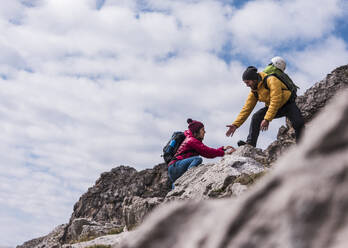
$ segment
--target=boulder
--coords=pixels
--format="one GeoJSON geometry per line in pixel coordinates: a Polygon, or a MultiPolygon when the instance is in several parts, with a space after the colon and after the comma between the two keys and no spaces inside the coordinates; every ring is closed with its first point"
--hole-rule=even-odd
{"type": "Polygon", "coordinates": [[[260,163],[255,160],[256,149],[250,146],[243,146],[238,148],[236,152],[231,155],[226,156],[221,159],[221,161],[211,164],[203,164],[188,170],[175,182],[175,188],[168,193],[164,201],[166,202],[175,200],[194,199],[222,198],[234,195],[237,196],[243,193],[255,180],[257,178],[264,173],[265,167],[260,163]]]}
{"type": "Polygon", "coordinates": [[[64,234],[65,229],[67,226],[67,224],[63,224],[58,226],[51,232],[47,235],[43,237],[38,238],[28,241],[23,244],[16,247],[17,248],[61,248],[61,244],[60,241],[62,237],[64,234]]]}
{"type": "Polygon", "coordinates": [[[132,229],[136,225],[141,222],[144,217],[153,207],[161,202],[170,189],[170,184],[167,174],[167,164],[160,164],[151,169],[142,170],[138,172],[134,168],[127,166],[120,166],[102,174],[93,187],[89,188],[87,192],[80,197],[79,201],[75,204],[73,212],[68,225],[61,240],[63,244],[72,242],[80,238],[81,234],[76,235],[75,230],[74,223],[84,221],[84,234],[89,236],[100,233],[106,233],[110,231],[108,226],[102,232],[102,228],[107,222],[112,223],[112,228],[119,226],[124,226],[128,229],[132,229]],[[98,226],[98,230],[94,229],[98,226]]]}
{"type": "Polygon", "coordinates": [[[119,225],[115,222],[108,222],[98,221],[100,222],[95,221],[90,218],[77,218],[72,220],[70,224],[66,228],[66,237],[64,237],[70,241],[70,243],[75,242],[79,242],[82,240],[86,240],[93,239],[97,237],[109,234],[117,230],[117,232],[122,232],[123,226],[119,225]]]}

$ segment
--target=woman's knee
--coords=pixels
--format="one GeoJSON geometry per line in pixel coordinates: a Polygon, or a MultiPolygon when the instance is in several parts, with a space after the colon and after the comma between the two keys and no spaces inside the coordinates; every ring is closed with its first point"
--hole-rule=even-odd
{"type": "Polygon", "coordinates": [[[173,167],[171,166],[169,166],[168,171],[168,176],[172,183],[173,182],[175,181],[174,176],[175,178],[173,171],[173,167]]]}
{"type": "Polygon", "coordinates": [[[191,162],[188,168],[189,169],[193,167],[195,167],[202,163],[203,159],[201,157],[197,156],[198,157],[194,157],[191,162]]]}
{"type": "Polygon", "coordinates": [[[204,160],[200,157],[196,157],[198,158],[195,158],[196,163],[201,164],[203,161],[204,160]]]}

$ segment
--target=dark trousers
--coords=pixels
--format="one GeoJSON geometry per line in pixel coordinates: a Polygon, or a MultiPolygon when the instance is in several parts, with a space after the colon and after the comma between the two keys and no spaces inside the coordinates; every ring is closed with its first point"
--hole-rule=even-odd
{"type": "MultiPolygon", "coordinates": [[[[279,109],[275,117],[276,118],[284,117],[285,116],[289,119],[295,131],[296,137],[296,141],[298,142],[301,136],[302,131],[304,126],[304,120],[301,113],[299,109],[294,101],[289,101],[279,109]]],[[[264,107],[257,111],[252,117],[252,118],[249,130],[249,134],[247,138],[247,143],[255,147],[257,142],[260,131],[260,126],[263,119],[268,109],[268,107],[264,107]]]]}

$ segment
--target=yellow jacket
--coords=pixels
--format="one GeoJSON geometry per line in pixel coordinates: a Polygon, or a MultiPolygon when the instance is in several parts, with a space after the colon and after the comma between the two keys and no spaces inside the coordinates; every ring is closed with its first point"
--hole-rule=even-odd
{"type": "Polygon", "coordinates": [[[271,76],[267,78],[267,85],[270,90],[266,89],[262,82],[264,78],[267,74],[263,72],[259,72],[262,79],[258,84],[257,90],[258,96],[258,100],[251,90],[244,105],[238,116],[234,122],[233,125],[240,127],[248,117],[253,110],[257,102],[258,101],[264,102],[268,109],[265,115],[264,119],[269,121],[273,120],[277,112],[289,99],[292,93],[287,89],[286,85],[279,80],[275,76],[271,76]]]}

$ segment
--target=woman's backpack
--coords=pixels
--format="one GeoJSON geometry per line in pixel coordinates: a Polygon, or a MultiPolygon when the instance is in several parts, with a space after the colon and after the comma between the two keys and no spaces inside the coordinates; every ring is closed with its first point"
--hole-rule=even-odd
{"type": "Polygon", "coordinates": [[[163,150],[163,154],[162,156],[168,165],[173,158],[182,142],[184,141],[186,137],[184,134],[184,132],[178,131],[173,133],[170,139],[164,147],[163,150]]]}

